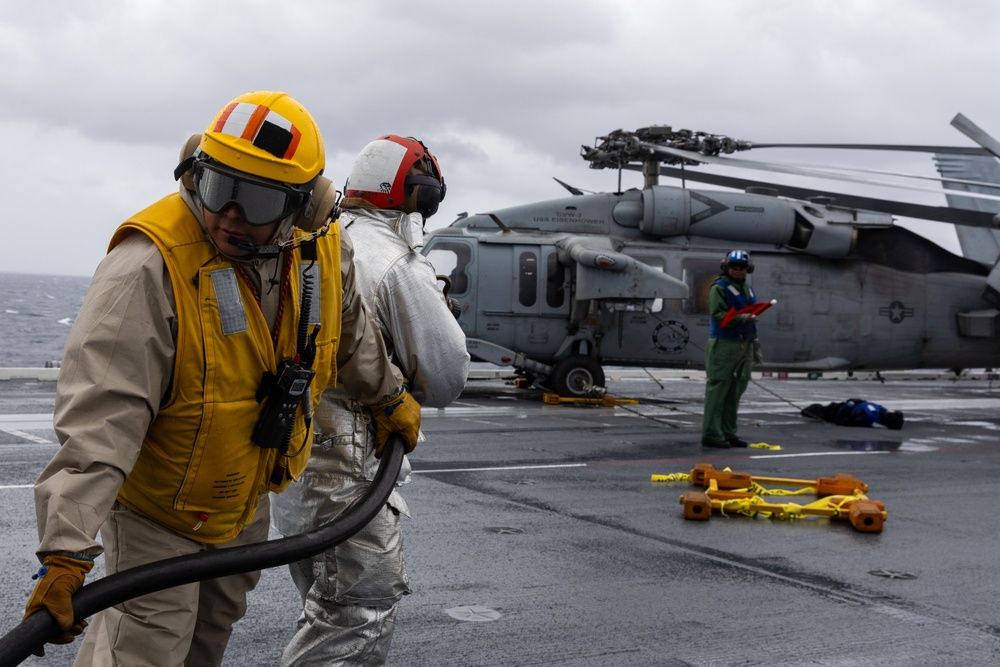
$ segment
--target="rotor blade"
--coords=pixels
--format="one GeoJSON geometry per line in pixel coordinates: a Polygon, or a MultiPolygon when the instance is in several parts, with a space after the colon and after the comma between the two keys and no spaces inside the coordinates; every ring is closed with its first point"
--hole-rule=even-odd
{"type": "MultiPolygon", "coordinates": [[[[699,154],[643,142],[640,145],[655,153],[661,153],[673,157],[679,157],[687,160],[720,166],[754,169],[816,178],[820,178],[873,185],[941,194],[941,189],[895,183],[887,181],[871,180],[839,173],[780,164],[731,158],[724,158],[699,154]]],[[[1000,195],[993,195],[969,192],[966,196],[987,199],[1000,200],[1000,195]]]]}
{"type": "MultiPolygon", "coordinates": [[[[796,166],[810,169],[843,171],[920,180],[931,181],[942,184],[947,188],[949,183],[995,190],[1000,190],[1000,182],[991,182],[979,180],[971,180],[949,177],[943,175],[939,177],[900,172],[833,165],[821,165],[805,163],[801,163],[796,166]]],[[[992,160],[991,156],[985,155],[980,157],[992,160]]],[[[961,159],[971,159],[967,157],[952,156],[961,159]]],[[[947,154],[939,154],[934,157],[940,157],[947,154]]]]}
{"type": "Polygon", "coordinates": [[[553,179],[567,190],[574,196],[579,196],[584,194],[584,192],[578,188],[570,185],[557,178],[553,177],[553,179]]]}
{"type": "Polygon", "coordinates": [[[964,155],[979,155],[990,154],[984,148],[971,147],[938,146],[922,145],[865,144],[834,144],[812,143],[755,143],[752,148],[812,148],[835,149],[892,151],[911,152],[946,153],[964,155]]]}
{"type": "MultiPolygon", "coordinates": [[[[998,224],[994,214],[980,211],[916,204],[812,189],[751,180],[661,166],[659,172],[662,176],[744,190],[748,187],[759,187],[771,189],[780,196],[807,201],[812,197],[821,196],[832,197],[835,205],[902,216],[976,227],[996,228],[998,224]]],[[[641,171],[641,166],[627,165],[624,169],[641,171]]]]}
{"type": "Polygon", "coordinates": [[[996,157],[1000,158],[1000,143],[990,135],[975,124],[959,112],[951,122],[953,126],[981,146],[987,151],[996,157]]]}
{"type": "Polygon", "coordinates": [[[983,182],[1000,183],[1000,161],[990,156],[960,156],[939,154],[933,157],[938,171],[942,176],[950,178],[944,184],[944,193],[949,206],[956,208],[962,208],[1000,214],[1000,202],[963,197],[965,192],[988,192],[976,183],[983,182]],[[976,179],[973,183],[963,179],[976,179]]]}

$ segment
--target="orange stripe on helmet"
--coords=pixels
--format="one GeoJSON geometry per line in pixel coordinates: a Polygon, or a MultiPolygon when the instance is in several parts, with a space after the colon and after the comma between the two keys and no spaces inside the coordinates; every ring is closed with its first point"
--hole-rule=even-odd
{"type": "Polygon", "coordinates": [[[243,132],[240,138],[251,142],[252,143],[262,124],[270,111],[268,107],[262,105],[258,105],[248,120],[243,132]]]}
{"type": "Polygon", "coordinates": [[[238,102],[232,102],[224,108],[220,114],[216,123],[213,129],[214,132],[221,132],[233,111],[239,104],[238,102]]]}
{"type": "Polygon", "coordinates": [[[289,131],[291,132],[292,138],[287,149],[282,158],[289,161],[294,155],[301,138],[301,133],[294,125],[290,125],[289,131]]]}

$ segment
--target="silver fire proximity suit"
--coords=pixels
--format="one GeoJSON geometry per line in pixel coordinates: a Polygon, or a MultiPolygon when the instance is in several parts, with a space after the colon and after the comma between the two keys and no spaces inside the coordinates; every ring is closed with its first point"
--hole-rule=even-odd
{"type": "MultiPolygon", "coordinates": [[[[422,216],[389,210],[351,209],[342,213],[339,224],[354,244],[358,289],[382,332],[390,356],[406,377],[412,394],[423,407],[444,407],[460,395],[467,378],[469,362],[465,337],[437,284],[432,264],[416,250],[422,245],[422,216]]],[[[398,490],[394,490],[383,510],[358,535],[326,552],[291,565],[291,575],[304,601],[296,633],[282,655],[281,665],[368,666],[385,664],[392,636],[397,603],[410,590],[404,564],[400,513],[409,516],[409,510],[398,490]]],[[[272,519],[277,530],[286,536],[311,531],[335,518],[367,489],[379,464],[374,455],[374,432],[370,411],[333,390],[326,393],[314,416],[316,438],[310,461],[301,479],[281,494],[272,496],[272,519]]],[[[399,483],[409,482],[409,462],[404,459],[399,483]]]]}

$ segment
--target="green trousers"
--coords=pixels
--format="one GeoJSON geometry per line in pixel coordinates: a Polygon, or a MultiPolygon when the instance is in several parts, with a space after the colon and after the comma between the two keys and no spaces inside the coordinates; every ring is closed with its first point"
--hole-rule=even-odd
{"type": "Polygon", "coordinates": [[[722,442],[737,437],[737,416],[740,399],[747,387],[750,379],[753,363],[753,342],[738,342],[719,339],[709,339],[706,351],[706,388],[702,432],[702,442],[722,442]]]}

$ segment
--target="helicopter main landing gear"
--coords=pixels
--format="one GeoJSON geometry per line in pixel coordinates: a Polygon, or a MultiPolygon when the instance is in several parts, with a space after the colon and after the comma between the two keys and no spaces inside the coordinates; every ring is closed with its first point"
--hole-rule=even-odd
{"type": "Polygon", "coordinates": [[[575,355],[563,359],[556,363],[546,385],[554,392],[566,398],[583,398],[587,396],[586,387],[603,387],[605,383],[604,371],[599,362],[592,358],[580,355],[575,355]]]}

